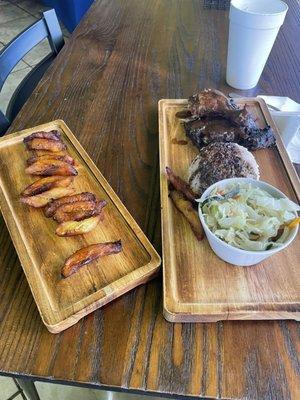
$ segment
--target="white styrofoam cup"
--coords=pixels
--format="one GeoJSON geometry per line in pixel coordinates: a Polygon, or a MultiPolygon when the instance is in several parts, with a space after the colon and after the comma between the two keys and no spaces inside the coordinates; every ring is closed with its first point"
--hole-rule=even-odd
{"type": "Polygon", "coordinates": [[[269,56],[279,30],[284,21],[288,6],[282,0],[231,0],[229,19],[229,37],[228,42],[227,65],[226,80],[229,85],[237,89],[250,89],[256,86],[269,56]]]}

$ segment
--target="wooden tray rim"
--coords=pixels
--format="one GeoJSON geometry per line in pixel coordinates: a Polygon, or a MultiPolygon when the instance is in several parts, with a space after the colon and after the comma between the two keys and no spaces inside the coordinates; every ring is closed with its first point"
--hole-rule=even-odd
{"type": "MultiPolygon", "coordinates": [[[[245,302],[236,307],[230,307],[232,303],[200,303],[180,302],[174,298],[174,291],[169,292],[169,299],[166,295],[166,290],[167,272],[164,263],[165,258],[172,264],[172,253],[169,248],[165,245],[165,238],[169,233],[169,229],[165,226],[163,212],[164,207],[163,203],[163,199],[168,197],[168,189],[164,178],[165,172],[162,168],[162,160],[168,158],[168,150],[163,139],[163,134],[166,123],[165,107],[182,105],[187,106],[187,99],[162,99],[158,101],[159,121],[159,144],[160,166],[160,176],[162,235],[163,280],[163,312],[165,319],[171,322],[215,322],[227,319],[266,319],[264,313],[272,314],[272,319],[289,319],[300,320],[300,312],[294,309],[300,305],[294,302],[274,302],[275,307],[266,308],[262,311],[252,309],[244,311],[240,308],[249,308],[263,304],[268,304],[263,302],[245,302]],[[281,310],[287,304],[292,311],[281,310]],[[206,314],[205,309],[209,304],[210,312],[206,314]],[[191,306],[195,309],[193,314],[190,310],[191,306]],[[176,310],[176,305],[180,306],[180,311],[176,310]],[[219,317],[226,314],[227,318],[219,317]]],[[[266,121],[272,128],[275,134],[277,148],[288,177],[295,194],[299,202],[300,196],[300,181],[295,169],[289,157],[277,127],[273,120],[265,102],[262,98],[252,97],[242,97],[237,99],[240,102],[255,102],[259,104],[262,113],[266,121]]]]}
{"type": "MultiPolygon", "coordinates": [[[[44,306],[33,289],[31,283],[31,279],[28,275],[25,268],[22,267],[36,304],[43,322],[49,331],[53,333],[59,333],[63,325],[66,330],[66,325],[71,326],[84,316],[120,296],[139,285],[145,283],[150,277],[154,277],[161,263],[161,258],[125,206],[96,166],[77,139],[63,120],[58,119],[30,128],[12,133],[4,137],[0,138],[0,148],[18,142],[30,132],[37,130],[49,129],[49,125],[56,127],[62,130],[81,157],[90,171],[114,204],[116,205],[123,218],[137,238],[141,246],[145,249],[148,254],[150,259],[149,263],[145,264],[126,275],[113,282],[121,286],[124,280],[135,276],[138,271],[142,273],[142,280],[140,274],[136,279],[132,279],[131,284],[119,289],[119,295],[114,298],[114,292],[107,294],[105,292],[106,286],[93,293],[84,299],[90,303],[85,306],[66,318],[56,323],[50,323],[46,318],[44,311],[44,306]],[[99,292],[101,296],[99,299],[99,292]]],[[[18,255],[19,259],[26,257],[28,262],[32,262],[18,229],[18,225],[13,217],[10,222],[6,217],[9,213],[13,216],[12,208],[6,200],[0,178],[0,200],[3,217],[18,255]],[[22,242],[22,249],[18,248],[22,242]],[[17,236],[19,240],[19,244],[17,244],[17,236]]],[[[65,312],[73,307],[77,302],[66,308],[61,310],[65,312]]],[[[50,304],[47,306],[54,311],[50,304]]]]}

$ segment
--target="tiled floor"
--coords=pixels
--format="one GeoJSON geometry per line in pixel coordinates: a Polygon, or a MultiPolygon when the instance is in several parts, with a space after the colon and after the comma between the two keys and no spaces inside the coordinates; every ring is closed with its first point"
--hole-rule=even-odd
{"type": "MultiPolygon", "coordinates": [[[[40,12],[49,9],[37,0],[0,0],[0,49],[23,30],[35,21],[40,18],[40,12]]],[[[50,51],[50,49],[47,39],[38,45],[24,57],[13,70],[6,82],[0,94],[0,110],[5,113],[11,95],[22,80],[38,62],[42,60],[50,51]]],[[[64,36],[66,42],[70,34],[65,27],[61,24],[62,29],[64,36]]]]}
{"type": "MultiPolygon", "coordinates": [[[[125,393],[117,393],[100,390],[80,388],[78,387],[55,384],[51,384],[42,382],[35,382],[35,386],[39,394],[40,400],[162,400],[161,398],[149,396],[127,394],[125,393]]],[[[24,393],[20,393],[19,389],[13,379],[6,377],[0,377],[0,400],[25,400],[23,399],[30,400],[24,393]]]]}
{"type": "MultiPolygon", "coordinates": [[[[47,9],[37,0],[0,0],[0,50],[13,38],[19,33],[39,18],[39,13],[47,9]]],[[[159,398],[154,397],[135,395],[128,395],[121,393],[115,393],[89,389],[61,385],[36,382],[35,385],[38,391],[41,400],[146,400],[150,399],[154,400],[159,398]]],[[[48,42],[44,41],[38,45],[19,62],[10,75],[5,83],[0,95],[0,108],[4,113],[11,96],[15,89],[22,80],[38,62],[48,54],[50,50],[48,42]]],[[[0,377],[0,400],[23,400],[25,397],[18,393],[19,390],[12,378],[0,377]]],[[[66,41],[70,35],[66,28],[62,26],[62,30],[66,41]]]]}
{"type": "Polygon", "coordinates": [[[19,390],[18,389],[18,388],[12,379],[0,376],[0,400],[3,400],[11,398],[14,394],[15,395],[17,396],[13,398],[15,399],[18,400],[23,400],[21,394],[17,394],[19,390]]]}

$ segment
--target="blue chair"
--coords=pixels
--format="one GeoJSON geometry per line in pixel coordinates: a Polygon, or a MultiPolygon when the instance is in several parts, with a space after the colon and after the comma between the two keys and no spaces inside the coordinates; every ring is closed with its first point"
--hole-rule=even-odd
{"type": "Polygon", "coordinates": [[[43,13],[41,19],[30,26],[22,32],[8,44],[4,47],[0,53],[0,92],[10,73],[19,61],[32,49],[43,40],[47,38],[49,42],[52,52],[48,55],[36,66],[32,70],[23,80],[14,92],[7,108],[6,115],[0,109],[0,136],[4,135],[11,123],[18,113],[41,79],[45,72],[64,45],[64,41],[62,33],[55,11],[52,9],[43,13]]]}
{"type": "Polygon", "coordinates": [[[76,27],[93,2],[95,0],[41,0],[44,5],[54,8],[56,12],[58,17],[63,23],[65,25],[69,32],[73,32],[76,27]]]}

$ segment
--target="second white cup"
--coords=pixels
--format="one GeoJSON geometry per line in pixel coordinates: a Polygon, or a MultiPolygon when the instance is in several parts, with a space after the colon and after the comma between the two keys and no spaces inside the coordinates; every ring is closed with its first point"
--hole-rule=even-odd
{"type": "Polygon", "coordinates": [[[256,86],[263,70],[274,43],[280,27],[283,23],[288,7],[282,0],[231,0],[229,18],[230,22],[229,27],[229,31],[226,78],[228,84],[237,89],[250,89],[256,86]]]}

